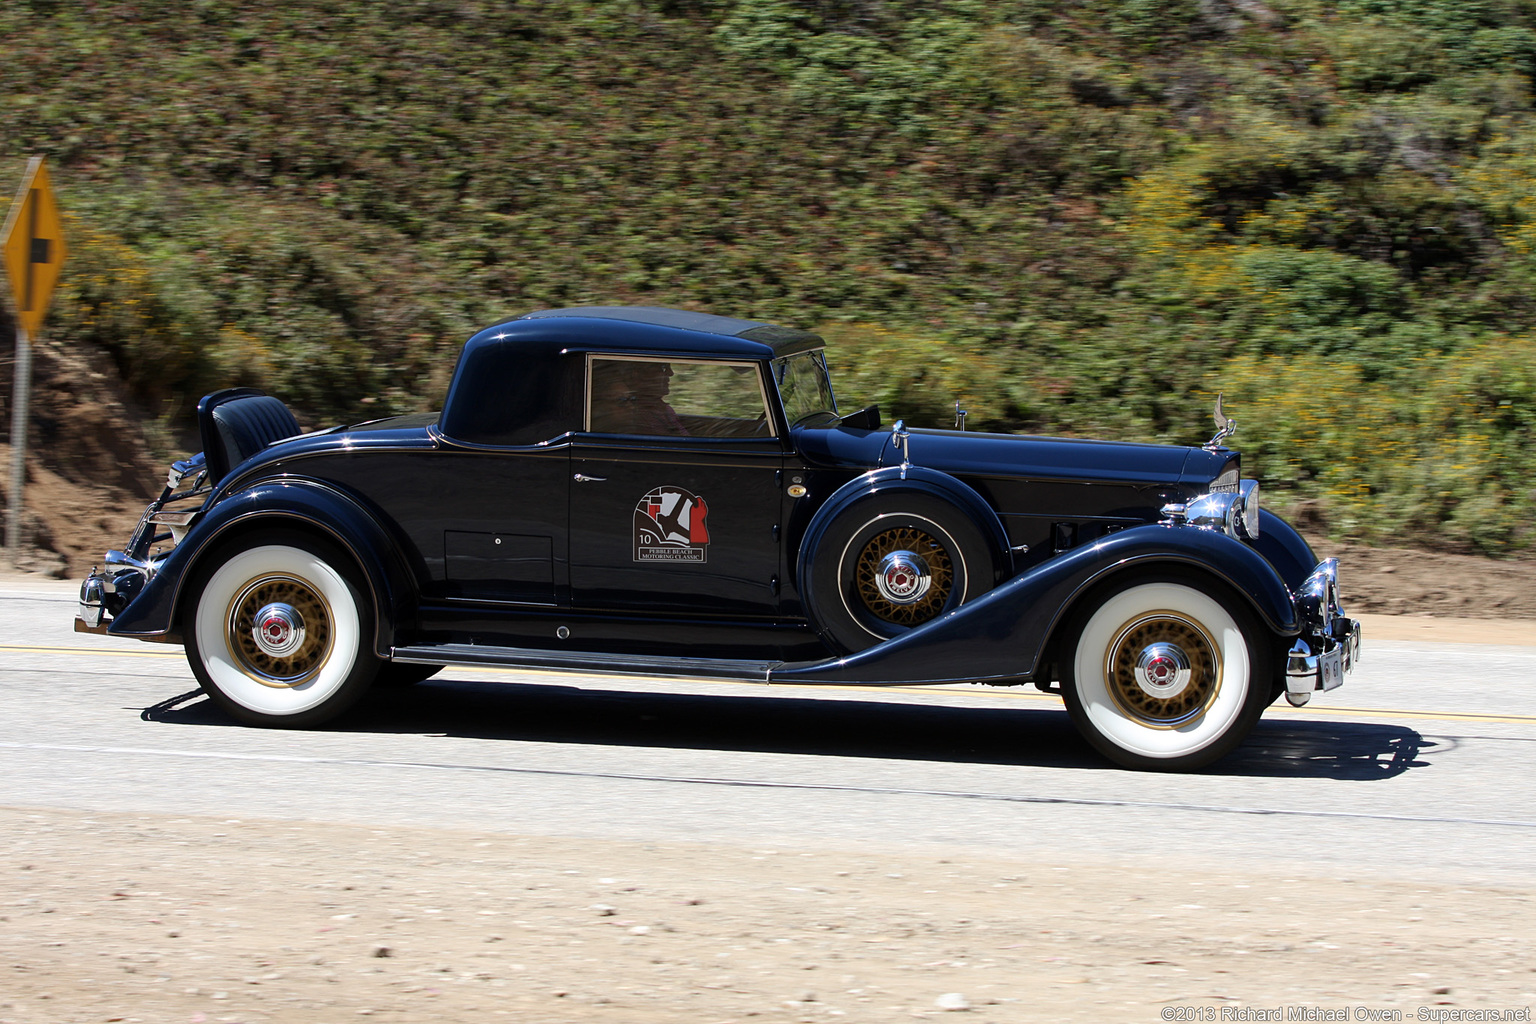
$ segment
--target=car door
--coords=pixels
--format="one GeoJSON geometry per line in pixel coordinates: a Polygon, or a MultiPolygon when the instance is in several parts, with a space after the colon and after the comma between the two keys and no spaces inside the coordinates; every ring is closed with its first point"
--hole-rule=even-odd
{"type": "Polygon", "coordinates": [[[778,612],[780,496],[784,449],[768,407],[761,365],[754,362],[590,354],[586,430],[574,439],[571,455],[569,556],[572,605],[580,610],[620,610],[724,616],[771,617],[778,612]]]}
{"type": "Polygon", "coordinates": [[[443,556],[443,597],[480,603],[556,605],[560,586],[567,520],[568,451],[556,448],[457,453],[434,461],[439,470],[428,479],[439,486],[422,495],[435,525],[441,532],[443,556]]]}
{"type": "Polygon", "coordinates": [[[384,471],[367,485],[371,493],[386,490],[410,497],[396,501],[396,519],[415,539],[430,580],[425,596],[457,604],[561,606],[568,602],[569,442],[582,424],[585,396],[585,358],[578,353],[566,354],[560,341],[510,341],[493,337],[465,349],[471,364],[457,376],[450,406],[438,423],[438,447],[409,471],[384,471]]]}

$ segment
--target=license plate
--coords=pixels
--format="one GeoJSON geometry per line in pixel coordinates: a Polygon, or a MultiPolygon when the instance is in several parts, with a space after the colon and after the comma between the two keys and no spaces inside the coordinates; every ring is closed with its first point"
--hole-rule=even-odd
{"type": "Polygon", "coordinates": [[[1331,690],[1340,687],[1344,680],[1344,662],[1342,646],[1335,646],[1333,650],[1325,652],[1319,656],[1319,669],[1323,691],[1331,690]]]}

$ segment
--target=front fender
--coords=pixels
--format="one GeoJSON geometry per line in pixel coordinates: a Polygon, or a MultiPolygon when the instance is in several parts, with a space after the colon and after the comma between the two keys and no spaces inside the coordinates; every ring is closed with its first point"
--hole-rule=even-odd
{"type": "Polygon", "coordinates": [[[789,664],[771,671],[771,682],[857,682],[890,684],[1020,680],[1034,676],[1046,644],[1079,595],[1118,572],[1161,565],[1194,568],[1218,578],[1246,599],[1268,628],[1286,637],[1299,633],[1296,609],[1289,589],[1268,561],[1250,546],[1217,532],[1190,527],[1151,524],[1117,532],[1046,562],[1006,582],[982,596],[915,629],[856,654],[817,662],[789,664]]]}
{"type": "Polygon", "coordinates": [[[1297,591],[1316,568],[1319,561],[1308,543],[1289,523],[1265,509],[1261,509],[1259,537],[1252,542],[1255,549],[1267,559],[1292,591],[1297,591]]]}
{"type": "Polygon", "coordinates": [[[247,528],[290,525],[316,530],[347,550],[355,558],[370,591],[375,615],[374,652],[386,657],[393,643],[395,624],[400,621],[414,592],[411,573],[401,561],[398,546],[377,519],[349,495],[322,481],[299,477],[265,479],[224,498],[206,510],[192,529],[159,566],[144,588],[109,625],[108,634],[143,639],[166,638],[176,630],[186,584],[203,558],[224,540],[247,528]]]}

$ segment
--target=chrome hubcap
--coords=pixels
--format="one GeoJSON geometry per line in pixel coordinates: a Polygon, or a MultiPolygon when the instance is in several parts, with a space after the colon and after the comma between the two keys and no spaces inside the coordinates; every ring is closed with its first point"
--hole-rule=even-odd
{"type": "Polygon", "coordinates": [[[232,598],[227,614],[227,641],[229,650],[242,672],[263,685],[283,688],[301,685],[313,678],[329,656],[333,640],[330,609],[317,587],[298,577],[277,572],[252,581],[232,598]]]}
{"type": "Polygon", "coordinates": [[[912,526],[896,526],[869,537],[858,556],[851,583],[861,609],[883,624],[908,627],[925,622],[941,612],[952,595],[957,576],[950,554],[937,538],[925,530],[912,526]]]}
{"type": "Polygon", "coordinates": [[[263,607],[255,614],[252,635],[259,649],[269,656],[275,658],[286,658],[302,647],[306,633],[303,618],[297,609],[287,603],[275,602],[263,607]]]}
{"type": "Polygon", "coordinates": [[[1201,718],[1221,688],[1221,661],[1216,642],[1200,623],[1181,613],[1172,610],[1148,612],[1131,620],[1117,630],[1106,654],[1104,673],[1113,699],[1130,716],[1153,728],[1176,728],[1201,718]]]}
{"type": "Polygon", "coordinates": [[[933,579],[929,564],[919,555],[909,550],[899,550],[888,553],[882,558],[875,576],[875,584],[882,597],[894,604],[903,605],[912,604],[922,600],[932,584],[933,579]]]}
{"type": "Polygon", "coordinates": [[[1138,657],[1134,670],[1134,676],[1137,684],[1143,692],[1156,699],[1166,700],[1182,692],[1189,684],[1192,674],[1190,662],[1184,651],[1174,644],[1162,642],[1152,644],[1143,649],[1138,657]]]}

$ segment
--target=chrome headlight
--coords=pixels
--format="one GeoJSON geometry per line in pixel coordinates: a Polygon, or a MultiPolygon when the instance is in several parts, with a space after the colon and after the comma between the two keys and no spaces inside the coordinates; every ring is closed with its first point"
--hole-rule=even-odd
{"type": "Polygon", "coordinates": [[[1235,491],[1214,491],[1201,495],[1184,505],[1167,505],[1162,510],[1167,518],[1165,522],[1222,532],[1234,539],[1255,540],[1259,534],[1259,514],[1258,483],[1251,481],[1243,481],[1235,491]]]}
{"type": "Polygon", "coordinates": [[[1238,493],[1205,493],[1187,504],[1184,510],[1184,523],[1193,527],[1226,533],[1234,539],[1238,538],[1238,523],[1241,518],[1241,497],[1238,493]]]}
{"type": "Polygon", "coordinates": [[[1240,526],[1244,537],[1249,540],[1257,540],[1260,532],[1259,521],[1260,517],[1259,484],[1253,480],[1241,481],[1240,495],[1242,504],[1242,512],[1240,526]]]}

